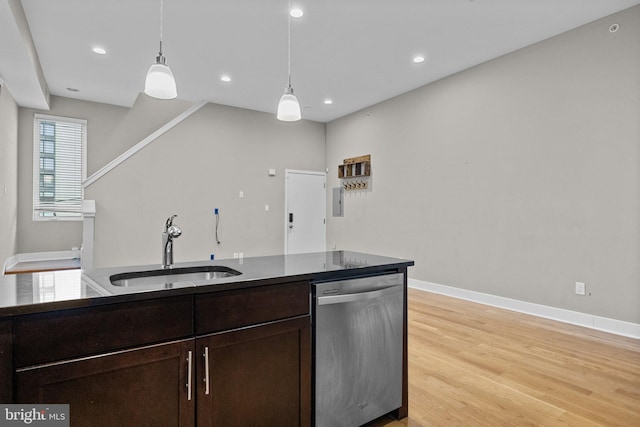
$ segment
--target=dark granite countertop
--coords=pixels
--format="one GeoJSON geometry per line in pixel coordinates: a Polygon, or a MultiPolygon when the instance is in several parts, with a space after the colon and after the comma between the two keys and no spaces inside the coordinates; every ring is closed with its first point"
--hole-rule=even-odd
{"type": "Polygon", "coordinates": [[[330,280],[357,275],[375,273],[389,269],[414,265],[414,261],[348,251],[334,251],[308,254],[282,255],[198,262],[178,263],[175,268],[209,265],[223,266],[239,271],[241,275],[226,278],[172,283],[169,288],[164,284],[122,287],[111,285],[110,277],[117,273],[159,270],[159,265],[131,266],[88,270],[71,270],[0,276],[0,317],[130,301],[168,296],[235,289],[280,283],[285,279],[289,281],[330,280]]]}

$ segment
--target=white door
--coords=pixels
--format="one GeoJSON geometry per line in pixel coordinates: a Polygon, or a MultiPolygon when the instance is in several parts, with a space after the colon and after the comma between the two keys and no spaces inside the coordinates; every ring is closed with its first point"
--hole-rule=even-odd
{"type": "Polygon", "coordinates": [[[322,172],[316,172],[289,170],[285,170],[285,254],[320,252],[325,251],[326,231],[326,174],[322,172]]]}

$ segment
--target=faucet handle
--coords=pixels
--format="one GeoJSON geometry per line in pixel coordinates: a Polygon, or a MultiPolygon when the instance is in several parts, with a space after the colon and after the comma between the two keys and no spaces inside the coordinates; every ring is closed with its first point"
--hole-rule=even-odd
{"type": "Polygon", "coordinates": [[[171,225],[168,229],[167,231],[170,237],[172,238],[176,238],[181,236],[182,232],[180,228],[176,225],[171,225]]]}

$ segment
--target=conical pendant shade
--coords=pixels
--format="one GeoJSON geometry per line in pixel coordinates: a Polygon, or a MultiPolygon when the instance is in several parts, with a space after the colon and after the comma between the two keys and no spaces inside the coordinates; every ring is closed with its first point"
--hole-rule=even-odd
{"type": "Polygon", "coordinates": [[[150,96],[159,99],[173,99],[177,97],[176,81],[172,72],[166,64],[166,59],[163,54],[162,44],[163,40],[163,0],[160,0],[160,44],[159,53],[154,62],[149,69],[146,76],[144,93],[150,96]]]}
{"type": "MultiPolygon", "coordinates": [[[[287,66],[288,72],[288,84],[285,90],[285,94],[281,97],[279,102],[276,116],[278,120],[285,121],[296,121],[301,119],[301,112],[298,100],[294,94],[291,84],[291,22],[290,15],[288,15],[288,34],[287,41],[288,39],[287,52],[288,62],[287,66]]],[[[289,6],[288,10],[291,10],[291,5],[289,0],[289,6]]]]}
{"type": "Polygon", "coordinates": [[[152,97],[160,99],[173,99],[177,97],[177,91],[175,79],[169,67],[161,61],[156,61],[156,63],[152,64],[147,73],[145,84],[145,93],[152,97]]]}
{"type": "Polygon", "coordinates": [[[301,119],[301,112],[299,103],[293,92],[292,86],[288,86],[285,90],[285,94],[281,98],[278,105],[277,115],[277,119],[283,121],[296,121],[301,119]]]}

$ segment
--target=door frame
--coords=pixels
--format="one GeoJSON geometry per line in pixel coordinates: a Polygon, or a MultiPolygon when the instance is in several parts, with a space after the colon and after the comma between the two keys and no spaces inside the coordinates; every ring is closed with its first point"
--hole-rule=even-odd
{"type": "Polygon", "coordinates": [[[284,255],[288,254],[288,213],[289,199],[288,195],[289,185],[289,179],[288,181],[289,174],[301,174],[321,176],[325,179],[324,185],[325,189],[325,192],[323,200],[323,208],[325,221],[324,222],[324,233],[325,251],[326,249],[326,202],[327,204],[326,184],[327,172],[301,170],[289,169],[285,169],[285,194],[284,219],[283,217],[284,225],[284,255]]]}

